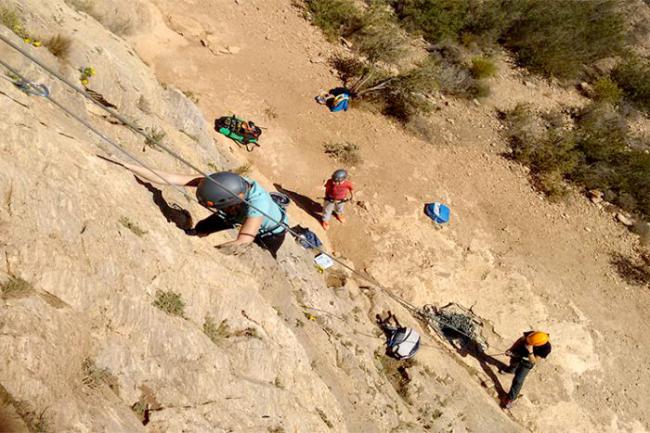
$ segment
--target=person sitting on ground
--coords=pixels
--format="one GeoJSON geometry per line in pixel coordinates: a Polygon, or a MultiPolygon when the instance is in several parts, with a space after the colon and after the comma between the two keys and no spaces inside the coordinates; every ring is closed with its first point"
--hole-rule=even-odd
{"type": "Polygon", "coordinates": [[[551,346],[549,334],[539,331],[527,331],[505,352],[510,358],[510,366],[502,372],[515,373],[510,390],[502,403],[504,408],[509,409],[512,405],[519,395],[525,379],[528,374],[541,359],[545,359],[551,352],[551,346]]]}
{"type": "Polygon", "coordinates": [[[285,211],[273,200],[268,192],[255,181],[230,172],[218,172],[209,175],[210,180],[202,176],[173,174],[155,170],[156,176],[141,166],[124,163],[118,163],[131,171],[137,176],[151,183],[161,183],[161,178],[173,185],[195,187],[198,201],[204,206],[215,211],[213,215],[197,223],[195,227],[185,230],[187,234],[202,237],[216,232],[239,227],[239,232],[236,239],[216,247],[239,246],[253,242],[270,252],[273,257],[277,259],[277,252],[284,241],[288,224],[288,218],[285,211]]]}
{"type": "Polygon", "coordinates": [[[349,107],[349,103],[351,96],[351,91],[344,87],[339,87],[331,89],[329,92],[320,95],[316,97],[316,101],[320,104],[327,105],[331,112],[347,111],[349,107]]]}
{"type": "Polygon", "coordinates": [[[379,314],[376,315],[377,324],[384,333],[387,339],[387,343],[386,354],[389,356],[399,360],[405,360],[413,357],[419,348],[420,342],[420,336],[414,329],[402,326],[395,315],[389,310],[385,319],[379,314]]]}
{"type": "Polygon", "coordinates": [[[342,169],[337,169],[332,175],[325,184],[325,198],[323,206],[323,214],[321,224],[324,230],[329,230],[329,222],[333,212],[336,219],[343,223],[346,221],[343,215],[345,202],[352,200],[353,196],[353,185],[348,179],[348,174],[346,170],[342,169]]]}

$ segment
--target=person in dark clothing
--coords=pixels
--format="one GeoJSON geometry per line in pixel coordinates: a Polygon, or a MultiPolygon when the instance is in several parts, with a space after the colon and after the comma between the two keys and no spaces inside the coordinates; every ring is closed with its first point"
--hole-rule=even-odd
{"type": "Polygon", "coordinates": [[[523,386],[526,377],[539,361],[548,357],[551,352],[551,344],[549,340],[549,334],[539,331],[527,331],[511,347],[506,353],[510,358],[510,363],[508,367],[501,372],[514,373],[514,376],[510,390],[502,403],[504,408],[509,409],[517,398],[523,386]]]}

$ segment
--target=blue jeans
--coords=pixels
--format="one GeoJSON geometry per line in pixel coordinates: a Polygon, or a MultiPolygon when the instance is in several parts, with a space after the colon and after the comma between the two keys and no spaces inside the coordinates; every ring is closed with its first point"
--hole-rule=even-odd
{"type": "Polygon", "coordinates": [[[517,398],[523,386],[526,377],[531,370],[534,366],[527,360],[520,360],[516,365],[514,372],[514,376],[510,390],[507,396],[508,400],[513,401],[517,398]]]}

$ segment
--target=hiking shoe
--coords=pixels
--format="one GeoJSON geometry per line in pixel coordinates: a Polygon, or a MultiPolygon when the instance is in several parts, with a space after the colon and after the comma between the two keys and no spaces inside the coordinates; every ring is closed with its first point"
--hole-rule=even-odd
{"type": "Polygon", "coordinates": [[[334,214],[335,218],[341,223],[345,223],[346,222],[346,218],[342,215],[336,214],[334,214]]]}
{"type": "Polygon", "coordinates": [[[329,222],[325,221],[322,221],[321,224],[323,228],[325,231],[329,230],[329,226],[330,226],[329,222]]]}
{"type": "Polygon", "coordinates": [[[511,409],[514,403],[514,400],[511,400],[507,398],[503,400],[502,405],[503,409],[511,409]]]}

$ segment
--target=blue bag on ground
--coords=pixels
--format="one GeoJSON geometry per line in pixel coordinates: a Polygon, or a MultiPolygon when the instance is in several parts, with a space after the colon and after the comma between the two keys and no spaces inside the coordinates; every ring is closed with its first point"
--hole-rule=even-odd
{"type": "Polygon", "coordinates": [[[303,247],[307,249],[320,248],[322,245],[322,243],[315,233],[309,229],[298,225],[294,227],[293,226],[292,231],[298,234],[297,240],[303,247]]]}
{"type": "Polygon", "coordinates": [[[449,222],[450,218],[450,211],[449,207],[439,202],[425,204],[424,213],[436,223],[441,224],[449,222]]]}
{"type": "Polygon", "coordinates": [[[349,107],[349,98],[350,100],[349,94],[342,94],[335,97],[332,103],[329,108],[331,112],[347,111],[349,107]]]}

